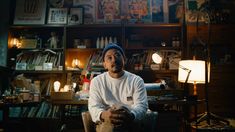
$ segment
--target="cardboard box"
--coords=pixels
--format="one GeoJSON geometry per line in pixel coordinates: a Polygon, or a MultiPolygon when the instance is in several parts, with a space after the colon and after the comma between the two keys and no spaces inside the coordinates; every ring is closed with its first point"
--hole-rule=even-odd
{"type": "Polygon", "coordinates": [[[74,95],[75,94],[71,91],[67,92],[51,92],[51,99],[54,100],[72,100],[74,95]]]}

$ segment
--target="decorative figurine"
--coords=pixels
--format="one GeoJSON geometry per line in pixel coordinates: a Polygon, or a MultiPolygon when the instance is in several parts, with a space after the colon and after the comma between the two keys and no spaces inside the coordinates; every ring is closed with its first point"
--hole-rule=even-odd
{"type": "Polygon", "coordinates": [[[51,37],[48,39],[48,43],[50,43],[50,48],[57,48],[57,45],[59,41],[58,36],[57,37],[56,32],[51,32],[51,37]]]}

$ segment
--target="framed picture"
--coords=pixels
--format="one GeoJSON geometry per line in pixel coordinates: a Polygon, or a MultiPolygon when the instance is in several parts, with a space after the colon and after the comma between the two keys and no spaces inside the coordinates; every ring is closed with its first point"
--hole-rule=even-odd
{"type": "Polygon", "coordinates": [[[73,6],[76,7],[82,7],[84,10],[84,14],[83,16],[84,20],[84,24],[91,24],[95,23],[95,14],[96,0],[73,0],[73,6]]]}
{"type": "Polygon", "coordinates": [[[68,16],[68,23],[69,25],[78,24],[83,24],[83,8],[70,8],[70,12],[68,16]]]}
{"type": "Polygon", "coordinates": [[[48,0],[48,3],[49,7],[54,8],[63,8],[64,6],[64,0],[48,0]]]}
{"type": "Polygon", "coordinates": [[[170,0],[168,1],[169,17],[169,23],[178,23],[183,17],[183,0],[170,0]]]}
{"type": "Polygon", "coordinates": [[[121,5],[119,0],[97,0],[96,17],[96,22],[101,23],[111,23],[120,22],[120,12],[121,10],[120,11],[121,6],[120,8],[121,5]]]}
{"type": "Polygon", "coordinates": [[[33,24],[44,24],[45,22],[46,5],[46,1],[48,0],[16,0],[16,7],[15,12],[14,23],[15,25],[26,24],[26,25],[28,24],[32,25],[33,24]]]}
{"type": "Polygon", "coordinates": [[[164,0],[152,0],[152,5],[151,3],[152,11],[152,22],[163,23],[168,23],[169,19],[168,6],[168,1],[164,0]]]}
{"type": "Polygon", "coordinates": [[[129,1],[124,0],[120,2],[122,3],[121,4],[122,16],[128,16],[126,17],[130,18],[130,22],[150,22],[152,21],[151,4],[151,0],[137,0],[139,1],[133,0],[127,0],[129,1]]]}
{"type": "Polygon", "coordinates": [[[49,9],[48,22],[46,23],[51,24],[66,24],[67,22],[67,8],[51,8],[49,9]]]}

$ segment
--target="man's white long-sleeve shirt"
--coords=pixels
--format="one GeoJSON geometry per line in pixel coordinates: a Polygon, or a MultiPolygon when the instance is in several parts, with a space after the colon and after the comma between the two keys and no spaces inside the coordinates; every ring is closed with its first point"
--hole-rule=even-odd
{"type": "Polygon", "coordinates": [[[89,95],[88,108],[90,112],[93,122],[101,121],[100,120],[100,114],[105,110],[115,104],[123,105],[127,107],[135,116],[135,120],[138,120],[142,118],[145,114],[148,108],[147,96],[146,91],[144,87],[144,82],[142,78],[136,75],[126,71],[122,77],[118,78],[113,78],[108,74],[110,73],[106,72],[97,76],[91,80],[89,95]]]}

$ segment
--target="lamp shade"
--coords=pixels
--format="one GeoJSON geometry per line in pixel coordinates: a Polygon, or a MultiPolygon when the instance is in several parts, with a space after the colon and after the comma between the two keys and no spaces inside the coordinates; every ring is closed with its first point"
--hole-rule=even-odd
{"type": "MultiPolygon", "coordinates": [[[[188,79],[188,83],[205,83],[205,61],[199,60],[183,60],[179,62],[179,65],[182,67],[184,67],[190,70],[191,70],[191,72],[188,79]]],[[[179,67],[178,76],[178,81],[181,82],[185,82],[186,79],[188,74],[188,71],[185,70],[179,67]]]]}

